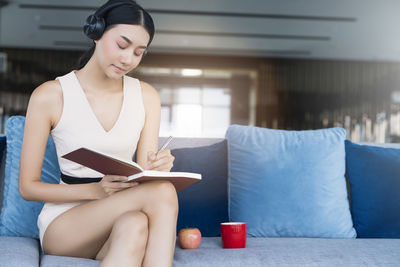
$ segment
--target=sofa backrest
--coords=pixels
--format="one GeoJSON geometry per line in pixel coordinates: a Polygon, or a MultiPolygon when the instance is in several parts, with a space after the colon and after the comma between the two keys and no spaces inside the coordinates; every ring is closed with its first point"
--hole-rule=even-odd
{"type": "MultiPolygon", "coordinates": [[[[198,227],[204,236],[216,236],[220,234],[219,223],[228,220],[227,205],[227,181],[226,140],[223,138],[197,138],[175,137],[168,146],[175,158],[174,166],[171,171],[196,172],[202,174],[202,181],[192,185],[178,194],[179,204],[178,230],[185,227],[198,227]]],[[[1,162],[0,177],[0,212],[3,204],[3,193],[5,161],[5,153],[1,162]]],[[[159,148],[163,145],[168,137],[159,137],[159,148]]],[[[18,189],[13,189],[13,193],[18,194],[18,189]]],[[[5,141],[5,136],[2,140],[5,141]]]]}
{"type": "MultiPolygon", "coordinates": [[[[176,137],[172,139],[167,148],[171,149],[195,147],[207,146],[215,144],[224,140],[224,138],[196,138],[180,137],[176,137]]],[[[168,137],[160,137],[159,140],[159,148],[163,145],[167,138],[168,137]]]]}
{"type": "Polygon", "coordinates": [[[365,142],[359,142],[355,144],[365,145],[381,147],[388,148],[395,148],[400,149],[400,143],[381,143],[365,142]]]}
{"type": "MultiPolygon", "coordinates": [[[[179,137],[175,137],[168,146],[169,149],[188,148],[207,146],[215,144],[224,140],[224,138],[197,138],[179,137]]],[[[5,159],[6,151],[6,136],[0,133],[0,209],[1,211],[2,199],[3,201],[2,195],[4,184],[5,159]]],[[[159,137],[159,149],[163,144],[168,137],[159,137]]]]}

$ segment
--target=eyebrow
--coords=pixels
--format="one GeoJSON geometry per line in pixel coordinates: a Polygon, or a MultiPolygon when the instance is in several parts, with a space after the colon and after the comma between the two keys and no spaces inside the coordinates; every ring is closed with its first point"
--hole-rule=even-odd
{"type": "MultiPolygon", "coordinates": [[[[132,41],[128,38],[122,35],[119,36],[121,37],[127,42],[130,44],[132,44],[132,41]]],[[[139,48],[143,48],[145,49],[148,47],[146,46],[139,46],[139,48]]]]}

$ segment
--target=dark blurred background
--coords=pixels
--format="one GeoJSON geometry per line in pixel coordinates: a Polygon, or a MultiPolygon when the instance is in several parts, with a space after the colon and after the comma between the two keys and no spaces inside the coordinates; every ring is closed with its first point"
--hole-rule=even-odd
{"type": "MultiPolygon", "coordinates": [[[[156,35],[148,53],[138,68],[128,74],[151,84],[160,92],[162,104],[161,136],[223,137],[229,124],[251,125],[279,129],[300,130],[333,127],[344,127],[351,141],[400,142],[400,15],[400,1],[346,0],[259,0],[245,1],[223,0],[138,0],[140,4],[153,16],[156,28],[156,35]]],[[[0,0],[0,133],[4,133],[4,123],[9,116],[19,114],[24,116],[31,92],[42,83],[65,74],[75,68],[76,61],[90,43],[81,30],[87,16],[106,1],[50,0],[0,0]]]]}

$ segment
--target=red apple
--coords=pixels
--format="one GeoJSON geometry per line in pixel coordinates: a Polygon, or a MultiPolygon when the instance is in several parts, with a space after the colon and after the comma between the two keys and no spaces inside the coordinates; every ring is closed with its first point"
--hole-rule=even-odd
{"type": "Polygon", "coordinates": [[[178,236],[178,240],[181,248],[184,249],[194,249],[198,248],[201,242],[201,233],[199,229],[197,228],[184,228],[179,231],[178,236]]]}

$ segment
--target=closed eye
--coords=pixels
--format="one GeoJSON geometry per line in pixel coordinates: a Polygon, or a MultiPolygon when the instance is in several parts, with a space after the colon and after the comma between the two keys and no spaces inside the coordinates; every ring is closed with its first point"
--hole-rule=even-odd
{"type": "Polygon", "coordinates": [[[125,47],[122,47],[121,44],[120,46],[118,42],[117,45],[120,49],[125,49],[125,47]]]}
{"type": "Polygon", "coordinates": [[[137,50],[137,52],[135,52],[136,57],[137,56],[140,56],[144,54],[145,50],[137,50]]]}
{"type": "MultiPolygon", "coordinates": [[[[119,48],[119,49],[123,50],[127,48],[122,46],[118,43],[119,42],[116,43],[119,48]]],[[[138,51],[140,52],[135,52],[135,56],[141,56],[144,52],[145,51],[142,52],[138,51]]]]}

